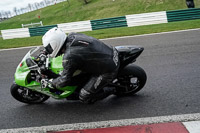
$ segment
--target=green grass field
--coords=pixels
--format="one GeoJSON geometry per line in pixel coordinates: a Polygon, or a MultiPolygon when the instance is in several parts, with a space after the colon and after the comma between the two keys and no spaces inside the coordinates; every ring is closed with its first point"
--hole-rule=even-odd
{"type": "MultiPolygon", "coordinates": [[[[144,13],[149,12],[163,11],[170,10],[184,9],[187,8],[185,2],[185,0],[113,0],[90,0],[90,4],[84,5],[81,1],[83,0],[69,0],[69,5],[67,1],[65,2],[54,5],[41,9],[21,15],[14,17],[11,19],[4,21],[0,24],[0,30],[5,29],[21,28],[21,24],[29,24],[32,22],[37,22],[42,21],[44,25],[50,25],[62,23],[79,21],[86,20],[90,20],[106,18],[113,17],[122,16],[130,14],[144,13]],[[40,16],[40,19],[37,17],[40,16]]],[[[195,0],[195,4],[198,8],[200,4],[200,0],[195,0]]]]}
{"type": "MultiPolygon", "coordinates": [[[[4,21],[0,23],[0,30],[7,29],[17,28],[21,28],[21,24],[28,24],[32,22],[36,22],[43,21],[43,25],[48,25],[78,21],[99,19],[113,17],[121,16],[131,14],[132,14],[161,11],[171,10],[186,9],[185,0],[175,0],[177,1],[171,0],[90,0],[89,4],[85,5],[79,0],[69,0],[70,4],[67,2],[60,3],[56,5],[54,5],[41,9],[21,15],[14,17],[11,19],[4,21]],[[37,17],[40,16],[40,19],[37,17]]],[[[171,31],[187,29],[200,28],[200,19],[198,20],[194,20],[178,22],[174,22],[165,24],[161,24],[144,26],[131,27],[115,28],[99,30],[87,32],[83,32],[86,34],[100,39],[104,38],[135,35],[171,31]]],[[[18,39],[2,40],[4,39],[0,38],[0,49],[20,47],[41,45],[42,43],[41,38],[43,37],[39,36],[38,37],[34,37],[18,39]]],[[[200,3],[200,0],[196,0],[195,3],[196,7],[199,7],[200,3]]]]}

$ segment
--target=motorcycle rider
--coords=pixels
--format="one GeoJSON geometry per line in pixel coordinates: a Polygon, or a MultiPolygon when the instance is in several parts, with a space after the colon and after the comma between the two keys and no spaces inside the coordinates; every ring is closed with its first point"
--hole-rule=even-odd
{"type": "Polygon", "coordinates": [[[118,51],[113,47],[105,44],[99,40],[89,36],[83,34],[77,33],[69,33],[68,36],[59,28],[53,28],[46,32],[42,39],[43,45],[47,53],[53,58],[59,55],[64,54],[62,63],[64,70],[58,78],[52,80],[51,84],[52,88],[57,89],[61,88],[69,84],[76,70],[80,70],[84,72],[89,73],[91,76],[89,80],[80,91],[79,98],[82,102],[87,103],[91,103],[103,98],[113,93],[113,89],[102,90],[106,85],[114,79],[118,72],[119,64],[118,51]]]}

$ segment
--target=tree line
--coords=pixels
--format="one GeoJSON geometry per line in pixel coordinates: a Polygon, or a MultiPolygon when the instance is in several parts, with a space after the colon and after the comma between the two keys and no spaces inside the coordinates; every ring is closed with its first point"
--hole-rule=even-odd
{"type": "MultiPolygon", "coordinates": [[[[71,4],[69,2],[69,0],[44,0],[40,2],[36,2],[32,4],[30,2],[26,7],[20,8],[14,7],[12,11],[0,11],[0,21],[13,17],[19,15],[29,12],[36,10],[52,5],[54,5],[54,4],[66,1],[69,3],[67,4],[71,4]]],[[[92,1],[90,0],[80,0],[79,1],[84,3],[82,4],[87,4],[92,1]]]]}
{"type": "Polygon", "coordinates": [[[53,5],[57,3],[59,3],[67,0],[44,0],[40,2],[36,2],[32,4],[30,2],[26,7],[20,8],[14,7],[12,11],[1,11],[0,14],[0,20],[2,20],[10,18],[14,16],[20,15],[25,13],[40,9],[48,6],[53,5]]]}

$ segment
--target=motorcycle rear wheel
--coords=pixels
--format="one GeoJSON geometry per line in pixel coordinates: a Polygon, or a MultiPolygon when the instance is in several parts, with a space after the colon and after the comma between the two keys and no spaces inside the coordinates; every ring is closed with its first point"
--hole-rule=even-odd
{"type": "Polygon", "coordinates": [[[140,67],[136,65],[132,64],[130,65],[129,65],[123,69],[120,73],[118,77],[118,82],[116,84],[120,85],[122,87],[116,87],[116,91],[115,95],[120,96],[125,96],[132,95],[136,93],[142,89],[146,83],[147,79],[147,76],[145,71],[140,67]]]}
{"type": "Polygon", "coordinates": [[[48,99],[50,97],[48,96],[35,91],[33,91],[24,87],[18,85],[14,83],[11,87],[10,90],[12,96],[17,100],[23,103],[32,104],[37,104],[42,103],[48,99]]]}

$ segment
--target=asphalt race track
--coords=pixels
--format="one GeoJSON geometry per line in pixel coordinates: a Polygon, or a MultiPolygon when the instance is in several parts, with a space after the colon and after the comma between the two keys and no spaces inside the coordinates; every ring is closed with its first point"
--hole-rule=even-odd
{"type": "Polygon", "coordinates": [[[50,99],[43,104],[35,105],[26,105],[15,100],[10,94],[10,87],[14,79],[14,73],[18,64],[29,49],[23,49],[0,51],[0,109],[0,129],[5,129],[27,127],[43,126],[52,125],[100,121],[139,118],[157,116],[176,115],[192,113],[200,113],[200,30],[190,30],[192,31],[187,31],[159,34],[121,38],[109,39],[103,40],[105,43],[113,45],[138,45],[144,47],[145,49],[141,56],[138,59],[135,64],[141,66],[146,71],[148,78],[147,84],[145,86],[137,95],[126,97],[121,97],[111,96],[104,100],[91,105],[82,104],[78,101],[71,101],[50,99]]]}

